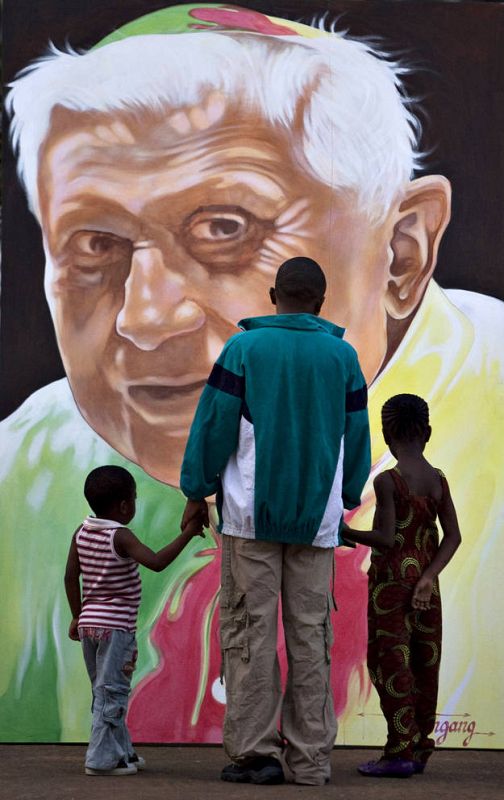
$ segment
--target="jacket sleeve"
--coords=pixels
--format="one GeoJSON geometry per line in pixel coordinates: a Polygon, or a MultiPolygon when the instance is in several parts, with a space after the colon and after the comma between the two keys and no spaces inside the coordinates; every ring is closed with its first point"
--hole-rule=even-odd
{"type": "Polygon", "coordinates": [[[343,471],[343,504],[345,508],[350,510],[360,505],[361,492],[369,475],[371,464],[371,457],[370,436],[367,403],[367,387],[358,362],[357,356],[355,353],[355,361],[348,380],[346,390],[345,427],[343,471]]]}
{"type": "Polygon", "coordinates": [[[245,391],[245,376],[241,358],[241,350],[236,340],[244,334],[238,334],[228,341],[213,368],[200,398],[191,427],[182,465],[180,487],[187,498],[198,500],[216,493],[219,487],[219,476],[226,465],[229,458],[238,446],[239,430],[245,391]]]}

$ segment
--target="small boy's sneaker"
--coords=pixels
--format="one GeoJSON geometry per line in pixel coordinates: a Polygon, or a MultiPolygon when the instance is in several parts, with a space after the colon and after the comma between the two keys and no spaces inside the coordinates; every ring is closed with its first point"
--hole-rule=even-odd
{"type": "Polygon", "coordinates": [[[93,776],[120,776],[133,775],[137,773],[137,766],[133,763],[126,763],[122,758],[113,769],[97,769],[89,767],[85,767],[85,774],[93,776]]]}
{"type": "Polygon", "coordinates": [[[146,762],[144,758],[135,753],[133,753],[128,759],[128,764],[132,764],[136,767],[138,771],[140,771],[146,768],[146,762]]]}

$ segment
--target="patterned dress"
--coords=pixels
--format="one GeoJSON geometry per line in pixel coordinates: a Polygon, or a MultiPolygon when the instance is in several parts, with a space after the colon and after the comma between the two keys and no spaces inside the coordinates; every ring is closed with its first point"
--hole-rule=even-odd
{"type": "MultiPolygon", "coordinates": [[[[441,600],[437,578],[434,583],[430,609],[420,611],[413,609],[411,604],[414,586],[438,550],[439,542],[436,524],[437,510],[441,501],[436,502],[432,497],[412,495],[397,466],[388,471],[395,483],[394,498],[396,513],[395,542],[393,548],[383,553],[373,548],[369,572],[368,633],[368,667],[371,679],[379,695],[382,710],[387,722],[388,734],[384,754],[388,758],[417,759],[426,762],[434,747],[434,741],[430,736],[435,724],[442,630],[441,600]]],[[[445,476],[438,470],[444,495],[448,491],[445,476]]]]}

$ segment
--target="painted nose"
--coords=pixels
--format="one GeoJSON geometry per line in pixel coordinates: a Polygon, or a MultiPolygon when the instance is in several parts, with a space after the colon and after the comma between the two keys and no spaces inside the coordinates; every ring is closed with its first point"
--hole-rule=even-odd
{"type": "Polygon", "coordinates": [[[125,284],[125,292],[123,305],[117,317],[116,328],[119,335],[130,340],[141,350],[154,350],[168,339],[197,330],[204,325],[206,318],[204,311],[197,303],[186,296],[186,282],[184,276],[166,266],[161,250],[153,246],[133,251],[130,273],[125,284]]]}

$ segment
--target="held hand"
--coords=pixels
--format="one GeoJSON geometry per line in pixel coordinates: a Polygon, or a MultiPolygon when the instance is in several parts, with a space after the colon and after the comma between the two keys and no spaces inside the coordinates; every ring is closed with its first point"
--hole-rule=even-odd
{"type": "Polygon", "coordinates": [[[201,517],[194,517],[187,524],[183,529],[182,533],[190,535],[192,537],[199,536],[204,538],[205,534],[203,528],[203,522],[201,517]]]}
{"type": "Polygon", "coordinates": [[[74,618],[71,622],[69,628],[68,634],[70,639],[74,641],[81,641],[78,632],[78,619],[74,618]]]}
{"type": "Polygon", "coordinates": [[[204,499],[198,501],[189,499],[187,501],[181,522],[181,530],[183,531],[192,520],[197,519],[204,527],[209,528],[209,518],[208,505],[204,499]]]}
{"type": "Polygon", "coordinates": [[[433,580],[425,576],[421,576],[415,586],[413,594],[412,603],[413,608],[417,610],[424,610],[430,608],[430,602],[433,586],[433,580]]]}
{"type": "Polygon", "coordinates": [[[346,535],[348,534],[352,535],[352,529],[347,524],[344,520],[341,521],[340,536],[343,545],[350,548],[356,548],[356,544],[353,540],[346,535]]]}

